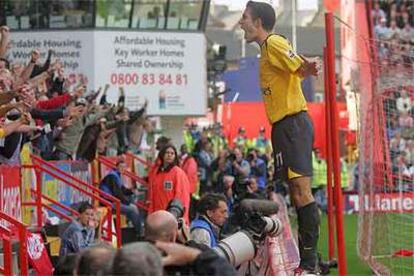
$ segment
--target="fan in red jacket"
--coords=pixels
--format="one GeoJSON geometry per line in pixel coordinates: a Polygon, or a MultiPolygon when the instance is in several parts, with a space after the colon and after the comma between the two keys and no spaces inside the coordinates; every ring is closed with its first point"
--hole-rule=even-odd
{"type": "Polygon", "coordinates": [[[169,203],[174,199],[180,200],[185,209],[184,219],[187,224],[189,224],[190,193],[190,186],[188,178],[186,174],[179,166],[179,162],[176,148],[172,145],[168,145],[161,150],[157,158],[161,161],[161,163],[158,169],[155,173],[149,175],[149,183],[151,206],[149,213],[151,213],[160,210],[166,210],[169,203]]]}
{"type": "Polygon", "coordinates": [[[180,166],[187,176],[190,184],[190,194],[195,193],[197,189],[198,181],[198,166],[196,161],[188,152],[187,145],[183,144],[180,149],[181,154],[180,159],[180,166]]]}

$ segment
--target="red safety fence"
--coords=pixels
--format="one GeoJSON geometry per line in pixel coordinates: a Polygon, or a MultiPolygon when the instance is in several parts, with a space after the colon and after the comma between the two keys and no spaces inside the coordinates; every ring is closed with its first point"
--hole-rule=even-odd
{"type": "Polygon", "coordinates": [[[129,153],[125,153],[125,155],[126,157],[137,161],[148,168],[150,168],[152,164],[150,161],[146,160],[143,158],[139,156],[129,153]]]}
{"type": "MultiPolygon", "coordinates": [[[[18,274],[23,275],[28,275],[27,233],[26,225],[19,221],[22,217],[22,207],[27,206],[35,207],[35,218],[32,222],[40,229],[45,224],[43,210],[49,211],[62,219],[70,221],[79,216],[79,213],[66,202],[48,194],[46,184],[45,177],[51,178],[85,198],[108,209],[103,218],[104,225],[102,229],[104,239],[110,241],[115,233],[117,240],[117,247],[121,247],[122,240],[121,233],[121,223],[120,200],[115,197],[100,190],[94,184],[81,178],[75,173],[70,173],[61,168],[61,163],[48,162],[35,155],[31,155],[32,164],[15,167],[0,166],[1,183],[0,188],[0,239],[3,245],[3,265],[0,269],[0,273],[6,275],[18,274]],[[22,174],[24,170],[30,170],[35,177],[31,186],[26,189],[31,196],[23,201],[21,197],[22,174]],[[20,272],[13,271],[13,259],[12,244],[15,241],[19,242],[19,260],[20,272]],[[112,230],[113,221],[111,217],[115,212],[115,231],[112,230]]],[[[128,153],[124,157],[129,161],[131,169],[123,171],[123,176],[135,183],[147,186],[146,180],[133,172],[135,160],[148,169],[152,164],[142,158],[128,153]]],[[[116,167],[116,162],[109,157],[99,156],[97,161],[101,168],[112,169],[116,167]]],[[[147,210],[149,205],[145,202],[138,202],[138,207],[147,210]]],[[[91,178],[96,180],[101,178],[91,178]]]]}
{"type": "Polygon", "coordinates": [[[102,228],[104,233],[103,237],[107,240],[111,241],[113,236],[112,225],[112,214],[114,209],[116,217],[115,224],[115,232],[117,239],[117,248],[121,247],[122,240],[121,236],[120,205],[120,200],[102,191],[90,184],[73,176],[70,174],[60,169],[49,162],[45,161],[38,156],[32,155],[33,165],[26,165],[22,167],[25,169],[34,169],[36,176],[36,188],[31,190],[35,197],[35,201],[21,203],[25,206],[36,206],[37,224],[40,228],[43,224],[42,217],[42,207],[56,214],[65,219],[70,221],[71,217],[55,207],[56,206],[67,211],[76,217],[79,215],[76,211],[69,207],[64,205],[49,197],[43,194],[42,179],[42,174],[47,174],[55,178],[71,188],[89,197],[100,205],[106,207],[108,211],[105,216],[106,226],[102,228]]]}
{"type": "Polygon", "coordinates": [[[28,265],[27,244],[26,239],[27,233],[26,226],[22,223],[14,218],[8,215],[3,212],[0,212],[0,221],[2,222],[0,225],[0,237],[3,242],[3,250],[4,258],[3,267],[0,267],[0,272],[4,275],[15,275],[19,274],[24,276],[28,275],[28,265]],[[18,241],[19,245],[19,261],[20,273],[16,272],[13,272],[12,245],[13,240],[18,241]],[[2,226],[6,221],[7,226],[2,226]]]}

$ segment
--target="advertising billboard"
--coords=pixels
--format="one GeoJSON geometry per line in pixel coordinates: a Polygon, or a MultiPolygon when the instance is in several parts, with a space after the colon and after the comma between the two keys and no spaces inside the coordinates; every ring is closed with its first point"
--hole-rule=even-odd
{"type": "Polygon", "coordinates": [[[148,115],[202,115],[206,113],[207,99],[206,40],[204,34],[200,33],[145,32],[127,31],[91,31],[54,31],[32,32],[16,32],[11,35],[11,46],[7,56],[10,61],[26,64],[30,61],[30,54],[33,49],[39,49],[41,53],[41,62],[45,60],[49,49],[54,49],[53,60],[58,59],[62,61],[68,81],[74,82],[84,76],[88,79],[88,89],[96,89],[109,83],[110,87],[107,96],[107,100],[112,103],[116,103],[118,99],[120,88],[124,90],[127,107],[133,110],[139,109],[147,98],[148,102],[148,115]]]}

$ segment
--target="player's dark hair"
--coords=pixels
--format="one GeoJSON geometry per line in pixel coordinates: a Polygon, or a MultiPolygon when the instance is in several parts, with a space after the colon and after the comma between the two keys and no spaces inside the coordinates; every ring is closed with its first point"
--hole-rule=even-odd
{"type": "Polygon", "coordinates": [[[273,29],[275,24],[276,18],[275,12],[273,7],[269,4],[260,2],[250,1],[249,1],[245,7],[250,9],[251,15],[253,20],[257,19],[261,19],[262,25],[262,26],[266,31],[271,32],[273,29]]]}

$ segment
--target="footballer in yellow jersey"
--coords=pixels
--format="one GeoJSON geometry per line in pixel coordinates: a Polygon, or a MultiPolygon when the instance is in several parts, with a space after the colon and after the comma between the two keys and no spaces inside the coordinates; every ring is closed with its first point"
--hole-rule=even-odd
{"type": "Polygon", "coordinates": [[[268,36],[261,46],[260,73],[260,84],[263,98],[268,119],[272,124],[280,120],[289,115],[295,114],[301,111],[307,111],[306,101],[302,92],[301,85],[302,77],[295,72],[301,67],[303,61],[292,49],[287,39],[279,35],[273,34],[268,36]]]}
{"type": "Polygon", "coordinates": [[[319,236],[319,228],[320,220],[318,208],[311,191],[312,163],[312,152],[314,135],[312,122],[307,112],[306,102],[301,89],[301,81],[309,76],[318,74],[320,63],[315,59],[309,59],[295,53],[287,39],[280,35],[272,34],[275,23],[275,11],[271,5],[262,1],[248,1],[239,23],[244,33],[245,41],[250,42],[256,42],[261,47],[260,68],[260,82],[263,99],[268,119],[272,125],[272,131],[271,136],[275,167],[274,178],[288,182],[292,201],[296,207],[298,222],[299,249],[301,261],[299,266],[295,271],[296,275],[319,272],[319,265],[317,251],[317,244],[319,236]]]}

